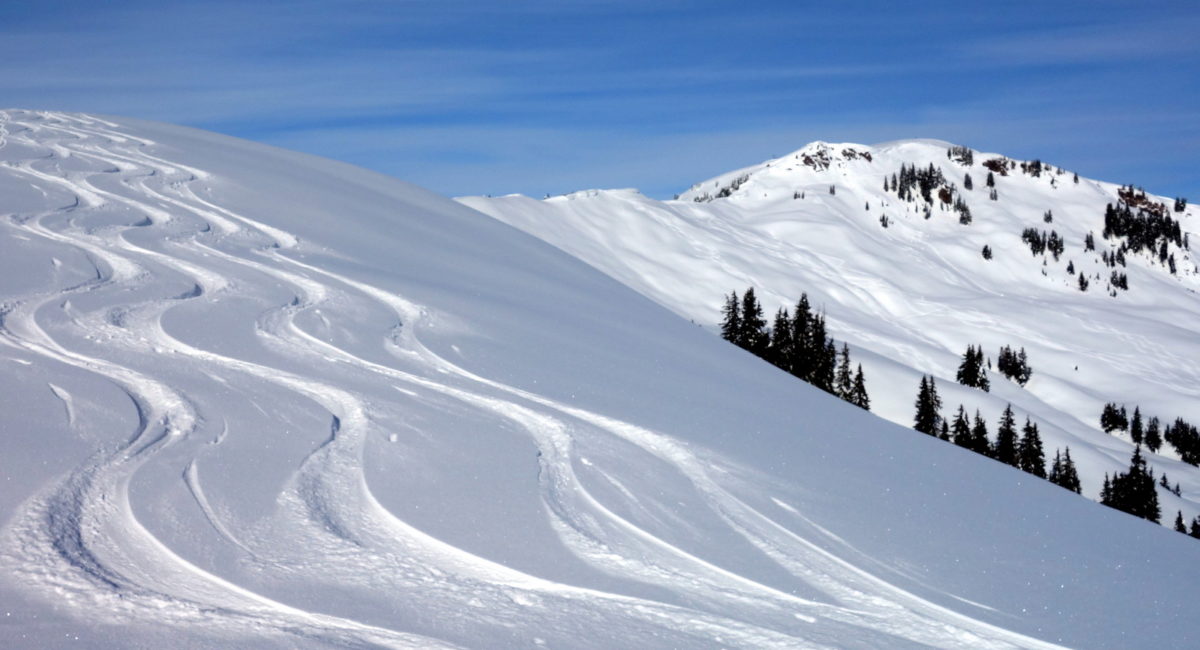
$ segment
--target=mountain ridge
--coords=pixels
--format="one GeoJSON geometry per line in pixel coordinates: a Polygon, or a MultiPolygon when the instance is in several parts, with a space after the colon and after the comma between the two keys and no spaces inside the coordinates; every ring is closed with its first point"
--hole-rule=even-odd
{"type": "MultiPolygon", "coordinates": [[[[936,375],[949,413],[961,402],[970,412],[979,407],[992,428],[1007,401],[1052,431],[1046,453],[1069,446],[1076,458],[1083,454],[1084,494],[1098,499],[1103,475],[1123,470],[1133,449],[1128,434],[1104,435],[1098,425],[1102,403],[1115,402],[1170,423],[1176,417],[1197,421],[1195,375],[1183,360],[1196,357],[1197,267],[1186,240],[1197,224],[1195,209],[1124,186],[1087,179],[1041,161],[1022,161],[923,138],[869,146],[816,141],[786,155],[708,178],[668,202],[604,191],[543,201],[465,197],[458,200],[549,241],[695,322],[714,328],[726,293],[754,286],[769,319],[777,307],[791,308],[803,292],[826,314],[832,335],[864,360],[875,410],[898,424],[909,425],[919,376],[936,375]],[[953,382],[963,349],[981,342],[993,360],[1001,346],[1030,347],[1033,380],[1025,390],[993,373],[991,393],[961,389],[953,382]],[[1105,205],[1125,202],[1158,208],[1177,224],[1177,240],[1155,239],[1153,253],[1131,249],[1125,236],[1106,237],[1105,205]],[[937,171],[925,198],[914,184],[906,192],[894,188],[902,169],[937,171]]],[[[1155,468],[1182,482],[1182,498],[1162,490],[1164,524],[1180,509],[1188,522],[1199,513],[1200,483],[1168,444],[1153,458],[1155,468]]]]}

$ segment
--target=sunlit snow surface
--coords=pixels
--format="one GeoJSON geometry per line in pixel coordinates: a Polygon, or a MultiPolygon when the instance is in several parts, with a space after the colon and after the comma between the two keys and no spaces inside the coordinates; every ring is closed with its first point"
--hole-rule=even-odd
{"type": "MultiPolygon", "coordinates": [[[[1098,500],[1104,475],[1126,470],[1134,447],[1128,433],[1103,434],[1098,419],[1106,401],[1126,405],[1130,417],[1139,405],[1145,421],[1157,415],[1165,426],[1178,417],[1200,423],[1200,276],[1193,252],[1171,245],[1178,274],[1145,253],[1127,255],[1128,291],[1106,292],[1111,270],[1101,262],[1102,251],[1115,252],[1119,240],[1103,240],[1105,205],[1117,202],[1119,185],[1080,178],[1056,167],[1035,178],[1017,166],[1005,175],[994,174],[997,200],[989,199],[984,162],[1002,156],[975,151],[972,166],[947,159],[948,142],[912,140],[874,145],[813,143],[793,153],[699,183],[674,201],[656,201],[631,190],[586,191],[539,201],[522,196],[461,198],[462,202],[556,245],[687,318],[716,331],[724,295],[754,285],[770,320],[778,306],[793,307],[803,292],[826,314],[831,335],[850,344],[854,361],[862,363],[874,413],[909,427],[921,375],[935,375],[947,419],[963,404],[970,418],[978,408],[993,435],[1001,412],[1011,403],[1020,426],[1027,415],[1039,425],[1049,463],[1056,451],[1069,447],[1080,473],[1084,495],[1098,500]],[[904,165],[926,168],[931,164],[941,169],[973,212],[969,226],[938,198],[928,220],[921,201],[907,203],[882,187],[904,165]],[[955,385],[956,370],[968,345],[980,345],[993,362],[1003,345],[1027,349],[1034,376],[1024,389],[993,371],[990,393],[955,385]],[[1025,228],[1056,232],[1066,240],[1062,257],[1032,255],[1021,235],[1025,228]],[[738,180],[744,179],[729,197],[695,203],[738,180]],[[1089,290],[1081,292],[1067,265],[1090,278],[1089,290]],[[1097,250],[1084,251],[1087,233],[1093,233],[1097,250]],[[985,244],[995,252],[991,261],[981,257],[985,244]],[[964,188],[969,173],[974,189],[964,188]]],[[[1181,462],[1169,444],[1147,458],[1157,474],[1180,484],[1181,496],[1159,489],[1164,521],[1170,525],[1180,510],[1187,521],[1200,514],[1200,471],[1181,462]]],[[[1200,246],[1200,213],[1191,205],[1185,212],[1169,212],[1200,246]]],[[[1150,197],[1172,209],[1172,198],[1150,197]]]]}
{"type": "Polygon", "coordinates": [[[1088,503],[1058,488],[846,406],[779,373],[560,251],[470,209],[401,182],[336,163],[183,128],[86,115],[3,112],[0,154],[0,363],[4,368],[0,453],[0,647],[182,647],[994,647],[1196,645],[1195,541],[1088,503]]]}

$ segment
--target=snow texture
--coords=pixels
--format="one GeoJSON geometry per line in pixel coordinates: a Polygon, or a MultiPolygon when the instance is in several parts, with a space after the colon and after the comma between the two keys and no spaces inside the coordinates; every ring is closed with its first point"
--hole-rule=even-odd
{"type": "MultiPolygon", "coordinates": [[[[826,315],[831,336],[849,343],[854,361],[862,363],[874,413],[911,427],[921,375],[934,375],[949,419],[963,403],[969,416],[979,409],[993,436],[1002,410],[1011,402],[1020,427],[1027,415],[1039,425],[1049,464],[1057,450],[1069,448],[1080,474],[1084,495],[1097,500],[1105,475],[1127,470],[1134,447],[1128,433],[1105,434],[1098,425],[1104,403],[1114,402],[1171,424],[1177,416],[1195,424],[1200,418],[1200,278],[1194,253],[1173,244],[1177,275],[1149,254],[1127,254],[1128,291],[1105,289],[1112,270],[1101,261],[1102,252],[1115,252],[1121,239],[1103,239],[1105,204],[1117,204],[1120,185],[1084,179],[1053,166],[1035,176],[1001,155],[973,151],[973,165],[947,158],[950,142],[915,139],[874,145],[814,142],[790,154],[698,183],[674,201],[656,201],[631,190],[585,191],[540,201],[517,195],[497,198],[470,197],[459,200],[559,247],[686,318],[717,332],[725,294],[754,286],[769,322],[777,307],[794,307],[802,292],[826,315]],[[994,366],[1000,346],[1025,347],[1034,372],[1025,388],[992,371],[989,393],[955,384],[956,370],[968,345],[980,345],[994,366]],[[963,226],[951,205],[934,196],[928,220],[920,197],[910,204],[882,188],[903,165],[924,169],[933,164],[972,211],[972,223],[963,226]],[[1065,239],[1063,256],[1033,255],[1021,236],[1025,228],[1056,232],[1065,239]],[[994,175],[997,200],[990,200],[985,161],[1002,160],[1014,167],[994,175]],[[1090,278],[1089,291],[1081,292],[1067,265],[1090,278]],[[1097,249],[1084,251],[1086,234],[1093,233],[1097,249]],[[981,256],[985,244],[995,252],[991,261],[981,256]],[[969,173],[974,189],[963,187],[969,173]]],[[[1166,525],[1181,511],[1187,521],[1200,514],[1200,471],[1180,461],[1170,444],[1146,456],[1151,466],[1181,488],[1180,497],[1160,487],[1158,493],[1166,525]]],[[[1169,213],[1186,233],[1200,230],[1195,207],[1169,213]]],[[[1150,200],[1173,209],[1173,199],[1150,196],[1150,200]]]]}
{"type": "Polygon", "coordinates": [[[1195,617],[1193,540],[1097,506],[1050,485],[850,407],[785,376],[548,244],[452,201],[398,181],[349,166],[194,130],[117,118],[13,110],[1,113],[0,362],[7,370],[0,396],[0,647],[180,647],[502,647],[657,648],[1195,646],[1195,617]]]}

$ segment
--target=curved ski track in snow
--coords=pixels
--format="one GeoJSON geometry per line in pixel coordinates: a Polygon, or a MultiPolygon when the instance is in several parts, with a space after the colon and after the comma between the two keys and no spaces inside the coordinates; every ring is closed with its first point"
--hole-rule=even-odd
{"type": "MultiPolygon", "coordinates": [[[[65,207],[40,213],[9,215],[3,226],[88,257],[96,267],[94,279],[26,296],[4,305],[0,341],[7,347],[91,373],[126,392],[138,416],[133,434],[114,435],[90,459],[23,504],[0,536],[0,570],[23,580],[31,597],[57,599],[83,620],[203,629],[210,639],[259,639],[339,647],[527,646],[840,647],[931,646],[985,648],[1051,646],[920,599],[823,549],[836,540],[801,515],[759,512],[734,494],[717,459],[705,458],[668,436],[473,374],[426,348],[419,338],[428,311],[405,298],[303,261],[305,241],[200,197],[210,174],[154,156],[155,144],[96,117],[12,112],[1,119],[4,147],[18,145],[43,154],[5,163],[42,190],[67,199],[65,207]],[[394,386],[398,396],[419,394],[522,430],[538,451],[538,492],[551,526],[567,549],[597,572],[647,586],[639,595],[559,582],[515,569],[440,540],[390,512],[373,493],[363,466],[364,447],[386,431],[379,421],[412,398],[390,405],[338,382],[345,377],[394,386]],[[172,364],[232,385],[294,394],[328,414],[328,431],[274,494],[274,512],[240,529],[203,488],[208,450],[250,433],[238,421],[224,422],[215,441],[206,426],[223,412],[210,395],[155,369],[172,364]],[[627,514],[646,511],[645,497],[624,490],[619,471],[584,459],[578,448],[630,449],[682,483],[720,525],[809,589],[800,595],[722,566],[627,514]],[[173,466],[187,460],[176,474],[221,542],[256,579],[246,584],[180,552],[140,521],[132,485],[140,471],[161,463],[173,466]],[[257,289],[276,300],[252,322],[253,339],[276,356],[241,358],[237,349],[176,335],[166,322],[172,309],[201,306],[215,313],[257,289]],[[389,354],[369,359],[314,330],[314,314],[346,306],[389,311],[401,325],[379,341],[389,354]],[[287,586],[335,585],[383,613],[355,619],[338,606],[286,601],[287,586]],[[620,489],[595,492],[600,483],[620,489]]],[[[64,397],[72,422],[84,416],[64,397]]]]}

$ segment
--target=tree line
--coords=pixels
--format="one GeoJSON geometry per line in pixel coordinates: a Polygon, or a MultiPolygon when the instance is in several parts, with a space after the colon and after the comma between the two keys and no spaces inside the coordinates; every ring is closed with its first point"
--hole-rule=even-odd
{"type": "Polygon", "coordinates": [[[870,403],[861,364],[853,372],[848,345],[842,344],[839,352],[837,342],[827,333],[825,315],[812,309],[806,293],[802,294],[792,313],[782,306],[775,314],[771,327],[767,327],[762,308],[752,286],[739,298],[736,290],[727,296],[723,308],[722,337],[798,378],[863,409],[870,410],[870,403]]]}
{"type": "Polygon", "coordinates": [[[1014,467],[1077,493],[1082,491],[1076,467],[1068,447],[1064,450],[1057,450],[1049,472],[1047,473],[1045,455],[1038,425],[1028,417],[1018,433],[1015,416],[1010,403],[1000,416],[994,441],[990,438],[986,422],[977,409],[972,419],[968,418],[965,408],[961,404],[951,421],[941,415],[942,402],[933,377],[923,375],[915,402],[914,429],[1014,467]]]}

